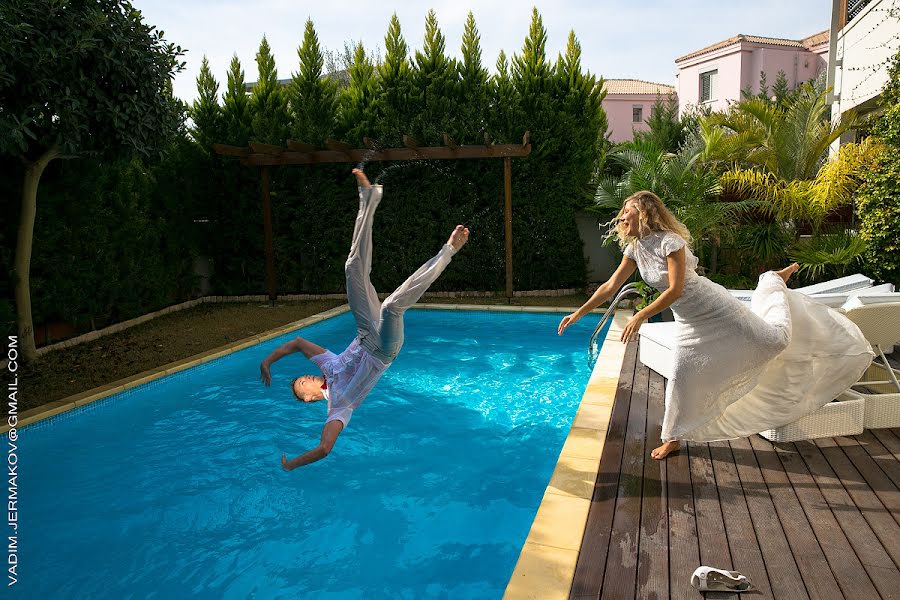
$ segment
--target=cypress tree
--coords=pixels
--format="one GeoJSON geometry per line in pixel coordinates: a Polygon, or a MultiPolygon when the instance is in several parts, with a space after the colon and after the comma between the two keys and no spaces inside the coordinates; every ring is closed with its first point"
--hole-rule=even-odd
{"type": "Polygon", "coordinates": [[[767,83],[767,76],[765,71],[760,71],[759,90],[757,96],[758,98],[767,100],[769,98],[768,94],[769,90],[767,83]]]}
{"type": "Polygon", "coordinates": [[[423,51],[415,54],[415,68],[412,73],[413,109],[415,115],[412,128],[413,135],[423,144],[433,145],[442,143],[442,133],[447,132],[453,137],[457,136],[458,122],[459,118],[456,99],[458,78],[458,73],[455,60],[448,58],[445,53],[445,38],[439,28],[434,10],[429,10],[426,19],[425,41],[423,51]]]}
{"type": "Polygon", "coordinates": [[[502,143],[508,143],[514,140],[524,132],[521,121],[521,98],[512,80],[509,70],[509,64],[505,52],[501,50],[496,64],[497,74],[491,79],[491,90],[493,97],[489,119],[489,133],[502,143]]]}
{"type": "Polygon", "coordinates": [[[327,138],[333,136],[336,116],[338,85],[330,76],[323,77],[324,56],[320,48],[318,39],[311,20],[307,20],[302,45],[297,49],[300,60],[300,70],[293,77],[289,92],[291,111],[293,118],[292,134],[297,140],[321,146],[327,138]]]}
{"type": "Polygon", "coordinates": [[[339,118],[342,137],[345,141],[353,145],[360,145],[364,136],[374,130],[374,106],[376,86],[376,75],[375,66],[360,41],[356,46],[353,56],[353,60],[349,67],[349,86],[341,93],[339,118]]]}
{"type": "Polygon", "coordinates": [[[553,94],[555,84],[553,70],[546,58],[546,47],[547,33],[538,10],[534,7],[529,33],[524,43],[522,54],[513,56],[511,78],[521,99],[522,117],[521,129],[530,131],[534,142],[533,153],[542,156],[555,152],[562,142],[553,134],[557,121],[557,108],[554,101],[553,94]]]}
{"type": "Polygon", "coordinates": [[[278,80],[274,58],[265,36],[263,36],[256,58],[258,69],[258,79],[251,93],[250,104],[252,139],[258,142],[281,145],[285,143],[288,131],[287,95],[278,80]]]}
{"type": "Polygon", "coordinates": [[[384,146],[398,146],[402,144],[402,135],[408,132],[411,124],[410,113],[411,77],[409,61],[407,55],[408,49],[401,32],[399,20],[395,13],[391,19],[388,32],[385,38],[385,59],[378,69],[379,76],[377,80],[376,93],[377,137],[384,146]]]}
{"type": "Polygon", "coordinates": [[[560,128],[557,134],[558,139],[572,141],[560,149],[569,157],[563,169],[573,184],[576,195],[572,198],[577,209],[581,207],[594,195],[589,185],[593,171],[600,154],[600,147],[607,129],[606,114],[602,107],[602,100],[605,96],[602,81],[598,84],[592,74],[581,72],[581,48],[574,31],[570,31],[565,55],[558,58],[557,65],[557,97],[560,104],[558,124],[560,128]],[[581,191],[581,185],[586,193],[583,197],[576,192],[581,191]]]}
{"type": "Polygon", "coordinates": [[[460,113],[465,119],[458,129],[459,142],[468,144],[479,143],[483,141],[482,133],[486,126],[486,115],[489,103],[489,78],[487,70],[482,66],[482,52],[480,46],[480,36],[471,10],[467,17],[462,42],[462,61],[458,64],[460,80],[459,91],[460,113]]]}
{"type": "Polygon", "coordinates": [[[239,146],[246,146],[250,136],[251,120],[249,102],[246,90],[245,76],[238,58],[235,54],[231,61],[227,79],[227,89],[224,96],[223,118],[224,138],[227,143],[239,146]]]}
{"type": "Polygon", "coordinates": [[[207,56],[203,56],[200,73],[197,79],[198,97],[194,102],[190,112],[193,123],[190,133],[194,140],[205,149],[209,149],[210,144],[223,142],[222,131],[223,111],[218,98],[219,85],[210,71],[207,56]]]}
{"type": "Polygon", "coordinates": [[[776,102],[780,104],[788,97],[790,93],[785,72],[783,70],[779,70],[774,84],[772,90],[776,102]]]}

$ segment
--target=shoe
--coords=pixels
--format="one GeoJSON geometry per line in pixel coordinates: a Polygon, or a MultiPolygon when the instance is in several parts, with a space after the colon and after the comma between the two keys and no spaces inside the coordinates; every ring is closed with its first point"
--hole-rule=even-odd
{"type": "Polygon", "coordinates": [[[699,591],[703,592],[708,591],[721,591],[744,592],[750,591],[755,589],[747,577],[736,571],[729,571],[706,566],[701,566],[696,569],[692,575],[691,580],[691,584],[695,586],[699,586],[699,591]]]}

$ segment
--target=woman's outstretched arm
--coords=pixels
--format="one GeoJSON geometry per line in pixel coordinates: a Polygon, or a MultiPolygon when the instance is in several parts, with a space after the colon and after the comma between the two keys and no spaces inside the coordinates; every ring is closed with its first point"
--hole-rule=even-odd
{"type": "Polygon", "coordinates": [[[621,263],[613,275],[607,281],[600,285],[593,295],[575,312],[563,318],[558,327],[558,335],[562,335],[566,328],[576,322],[581,318],[592,310],[598,307],[605,301],[614,295],[633,273],[636,269],[637,265],[635,261],[623,255],[621,263]]]}

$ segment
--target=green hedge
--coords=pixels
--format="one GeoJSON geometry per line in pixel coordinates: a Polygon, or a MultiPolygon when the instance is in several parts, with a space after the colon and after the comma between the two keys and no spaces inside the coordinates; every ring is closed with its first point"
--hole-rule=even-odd
{"type": "MultiPolygon", "coordinates": [[[[512,161],[514,286],[518,289],[562,288],[586,283],[585,261],[573,214],[593,197],[591,184],[606,126],[600,80],[581,70],[579,41],[571,33],[567,50],[555,63],[546,59],[546,31],[536,10],[522,53],[497,60],[498,75],[490,76],[481,61],[480,37],[471,14],[463,37],[463,60],[450,59],[433,11],[427,15],[425,47],[411,58],[396,17],[388,30],[384,63],[375,66],[361,45],[357,49],[348,87],[340,89],[322,74],[321,54],[313,26],[308,22],[300,50],[301,63],[291,87],[278,88],[276,66],[264,39],[257,57],[258,81],[267,82],[248,96],[244,93],[245,75],[237,58],[233,59],[223,94],[205,62],[198,81],[198,99],[189,110],[193,125],[159,162],[104,163],[88,160],[53,161],[40,184],[32,270],[34,323],[60,320],[97,325],[132,317],[199,293],[192,266],[196,256],[210,259],[212,294],[257,294],[266,292],[259,170],[211,153],[210,144],[217,141],[241,146],[250,141],[283,143],[287,137],[319,145],[327,136],[361,147],[366,136],[386,146],[400,145],[403,134],[411,134],[423,144],[442,144],[445,131],[459,143],[482,143],[486,134],[497,143],[519,143],[529,130],[533,154],[512,161]]],[[[387,191],[375,220],[374,286],[388,292],[438,250],[456,224],[465,223],[473,232],[470,243],[436,284],[434,290],[503,290],[505,278],[502,159],[365,164],[371,180],[381,177],[387,191]]],[[[273,167],[271,184],[279,294],[343,292],[343,269],[358,203],[351,164],[273,167]]],[[[0,182],[6,218],[0,230],[0,265],[10,272],[19,210],[20,167],[7,163],[0,167],[0,182]]]]}

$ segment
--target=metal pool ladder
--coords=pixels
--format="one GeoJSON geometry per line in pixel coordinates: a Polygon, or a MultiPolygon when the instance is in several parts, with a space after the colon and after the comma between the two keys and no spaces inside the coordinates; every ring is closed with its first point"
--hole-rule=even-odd
{"type": "Polygon", "coordinates": [[[597,341],[600,332],[614,312],[620,302],[630,295],[641,295],[637,288],[638,284],[635,281],[622,287],[617,294],[599,321],[590,338],[588,350],[588,363],[590,367],[593,367],[599,355],[599,349],[597,341]]]}

